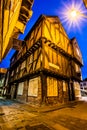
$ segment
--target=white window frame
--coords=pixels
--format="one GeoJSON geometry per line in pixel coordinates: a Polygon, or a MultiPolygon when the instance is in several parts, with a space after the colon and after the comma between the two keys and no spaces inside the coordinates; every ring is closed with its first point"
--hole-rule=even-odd
{"type": "Polygon", "coordinates": [[[30,79],[29,82],[28,92],[28,96],[32,96],[37,97],[38,96],[38,92],[39,82],[38,84],[39,78],[33,78],[35,79],[30,79]]]}
{"type": "Polygon", "coordinates": [[[23,95],[24,83],[25,82],[22,82],[18,84],[18,88],[17,95],[18,95],[22,96],[23,95]]]}

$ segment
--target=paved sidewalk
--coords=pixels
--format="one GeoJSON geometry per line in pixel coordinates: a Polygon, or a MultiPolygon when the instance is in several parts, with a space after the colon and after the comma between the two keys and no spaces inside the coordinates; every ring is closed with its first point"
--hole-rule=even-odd
{"type": "Polygon", "coordinates": [[[86,116],[87,110],[87,103],[86,103],[83,101],[78,101],[80,102],[75,101],[70,103],[58,105],[44,106],[46,105],[40,106],[31,106],[28,104],[21,103],[16,101],[1,99],[0,100],[0,130],[83,130],[81,129],[87,130],[87,114],[86,116]],[[82,109],[85,108],[84,110],[82,109]]]}
{"type": "MultiPolygon", "coordinates": [[[[23,104],[21,104],[17,106],[17,105],[16,103],[16,107],[20,107],[22,109],[26,110],[30,112],[34,112],[43,113],[49,112],[61,109],[68,107],[74,107],[77,103],[78,101],[72,101],[72,102],[65,104],[61,104],[49,105],[45,106],[47,105],[38,106],[32,105],[34,106],[27,104],[29,103],[23,104]]],[[[81,102],[83,101],[79,101],[79,104],[81,102]]],[[[14,107],[14,104],[13,105],[14,107]]]]}

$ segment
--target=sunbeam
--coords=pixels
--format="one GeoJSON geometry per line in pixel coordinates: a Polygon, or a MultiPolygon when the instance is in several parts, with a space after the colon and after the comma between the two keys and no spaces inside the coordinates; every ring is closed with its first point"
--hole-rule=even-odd
{"type": "Polygon", "coordinates": [[[63,6],[59,14],[60,14],[60,18],[62,23],[67,25],[65,26],[68,26],[68,29],[67,27],[68,31],[73,27],[75,29],[79,29],[77,30],[81,31],[81,25],[82,25],[85,20],[86,22],[86,18],[84,14],[85,14],[85,11],[83,7],[83,3],[82,2],[76,3],[76,1],[70,1],[72,2],[68,4],[64,3],[63,2],[63,6]]]}

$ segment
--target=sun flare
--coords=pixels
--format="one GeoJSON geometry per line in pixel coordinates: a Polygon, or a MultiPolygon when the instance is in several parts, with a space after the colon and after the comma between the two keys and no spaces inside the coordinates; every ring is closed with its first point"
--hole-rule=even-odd
{"type": "Polygon", "coordinates": [[[84,4],[82,2],[76,3],[75,2],[75,1],[72,2],[68,4],[67,2],[67,4],[65,3],[64,2],[62,7],[64,8],[59,12],[61,12],[60,15],[61,13],[60,18],[62,23],[67,25],[69,27],[66,29],[70,30],[73,26],[76,30],[77,27],[80,31],[81,23],[82,25],[83,21],[87,20],[80,14],[84,14],[85,13],[85,9],[84,9],[82,4],[84,4]]]}
{"type": "Polygon", "coordinates": [[[71,13],[72,18],[73,17],[76,17],[77,14],[75,10],[74,9],[71,13]]]}

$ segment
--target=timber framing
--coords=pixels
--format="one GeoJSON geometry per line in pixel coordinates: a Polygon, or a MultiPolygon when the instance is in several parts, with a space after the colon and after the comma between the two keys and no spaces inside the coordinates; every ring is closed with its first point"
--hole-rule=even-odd
{"type": "Polygon", "coordinates": [[[86,8],[87,8],[87,0],[83,0],[83,2],[86,8]]]}
{"type": "Polygon", "coordinates": [[[56,103],[61,102],[67,102],[70,100],[75,100],[76,96],[75,94],[77,90],[75,90],[75,86],[79,87],[79,83],[81,80],[81,66],[83,65],[82,60],[82,56],[77,42],[75,38],[74,38],[70,40],[67,35],[58,18],[59,17],[47,16],[41,15],[37,21],[28,34],[22,42],[19,50],[15,53],[11,59],[11,62],[9,70],[9,76],[8,85],[9,89],[8,93],[11,93],[11,98],[15,98],[19,100],[25,100],[30,103],[41,104],[45,103],[46,104],[56,103]]]}
{"type": "Polygon", "coordinates": [[[5,57],[8,52],[12,47],[12,41],[14,38],[18,38],[18,36],[20,33],[24,33],[25,28],[27,23],[30,19],[31,17],[33,12],[32,11],[32,6],[34,1],[32,0],[7,0],[3,2],[3,0],[1,0],[0,3],[0,24],[2,28],[0,30],[0,54],[1,52],[0,57],[0,61],[5,57]]]}

